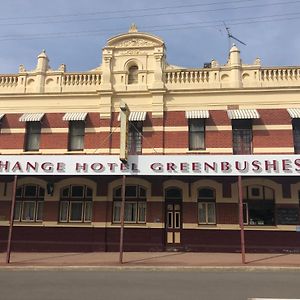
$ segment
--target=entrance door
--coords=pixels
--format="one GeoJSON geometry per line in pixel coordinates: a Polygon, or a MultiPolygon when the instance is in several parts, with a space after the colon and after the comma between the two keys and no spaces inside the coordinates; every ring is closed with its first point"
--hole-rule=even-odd
{"type": "Polygon", "coordinates": [[[166,238],[167,246],[175,246],[180,245],[181,241],[181,227],[182,229],[181,223],[182,225],[181,218],[181,204],[179,203],[170,203],[166,204],[166,238]]]}
{"type": "Polygon", "coordinates": [[[165,205],[165,213],[166,211],[165,220],[166,242],[167,248],[178,248],[181,244],[182,217],[182,191],[177,188],[171,188],[166,190],[165,205]]]}

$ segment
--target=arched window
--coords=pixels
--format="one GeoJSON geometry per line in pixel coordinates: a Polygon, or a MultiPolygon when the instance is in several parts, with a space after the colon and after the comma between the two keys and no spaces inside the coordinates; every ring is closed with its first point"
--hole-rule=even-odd
{"type": "Polygon", "coordinates": [[[165,192],[165,196],[166,200],[182,200],[182,190],[178,188],[168,188],[165,192]]]}
{"type": "MultiPolygon", "coordinates": [[[[125,191],[125,210],[124,221],[127,223],[146,223],[146,190],[144,187],[137,185],[127,185],[125,191]]],[[[120,219],[122,191],[122,187],[120,186],[115,188],[113,192],[113,223],[119,223],[120,219]]]]}
{"type": "Polygon", "coordinates": [[[243,205],[244,217],[244,223],[250,225],[275,225],[275,197],[274,190],[268,187],[261,185],[250,185],[243,188],[243,195],[244,201],[243,205]]]}
{"type": "Polygon", "coordinates": [[[216,224],[216,207],[215,200],[216,202],[215,190],[211,188],[207,187],[203,188],[198,189],[198,220],[199,224],[216,224]]]}
{"type": "Polygon", "coordinates": [[[61,189],[60,202],[59,222],[92,222],[92,195],[93,197],[92,189],[84,185],[70,185],[61,189]]]}
{"type": "Polygon", "coordinates": [[[128,70],[128,84],[137,84],[138,82],[138,66],[135,65],[131,66],[128,70]]]}
{"type": "Polygon", "coordinates": [[[43,206],[45,193],[45,189],[38,185],[32,184],[26,184],[17,188],[16,193],[16,201],[14,213],[14,220],[22,222],[42,222],[43,218],[43,206]]]}

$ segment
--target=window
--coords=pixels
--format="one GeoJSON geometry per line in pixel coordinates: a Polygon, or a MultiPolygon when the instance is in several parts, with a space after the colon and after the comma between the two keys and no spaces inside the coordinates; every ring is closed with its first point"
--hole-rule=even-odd
{"type": "Polygon", "coordinates": [[[129,122],[128,141],[128,153],[133,155],[142,154],[142,134],[143,122],[141,121],[131,121],[129,122]]]}
{"type": "Polygon", "coordinates": [[[297,155],[298,154],[300,153],[300,119],[293,119],[292,123],[293,127],[293,131],[294,147],[294,151],[297,155]]]}
{"type": "Polygon", "coordinates": [[[71,151],[80,151],[84,149],[84,142],[85,126],[85,122],[83,121],[69,121],[69,141],[68,150],[71,151]]]}
{"type": "Polygon", "coordinates": [[[252,154],[252,120],[232,120],[233,143],[233,154],[252,154]]]}
{"type": "Polygon", "coordinates": [[[26,126],[25,145],[25,151],[38,151],[40,147],[40,143],[41,127],[41,123],[38,121],[34,121],[36,122],[26,122],[26,126]]]}
{"type": "Polygon", "coordinates": [[[138,82],[138,67],[134,65],[135,66],[131,66],[128,71],[128,84],[137,84],[138,82]]]}
{"type": "Polygon", "coordinates": [[[250,186],[244,187],[243,192],[244,201],[243,206],[244,219],[244,223],[250,225],[268,225],[270,226],[275,225],[275,198],[273,189],[260,185],[254,185],[250,186]]]}
{"type": "Polygon", "coordinates": [[[60,209],[59,216],[59,222],[92,222],[92,189],[86,186],[82,185],[69,185],[71,186],[64,187],[61,191],[60,209]]]}
{"type": "Polygon", "coordinates": [[[43,210],[45,191],[43,188],[37,185],[32,185],[28,184],[17,188],[16,193],[16,201],[14,213],[14,220],[21,222],[41,222],[43,219],[43,210]]]}
{"type": "Polygon", "coordinates": [[[205,149],[205,119],[190,119],[188,120],[189,124],[189,150],[198,150],[205,149]]]}
{"type": "Polygon", "coordinates": [[[199,224],[216,224],[216,217],[215,196],[215,190],[214,190],[210,188],[202,188],[198,190],[198,220],[199,224]]]}
{"type": "MultiPolygon", "coordinates": [[[[146,223],[146,189],[141,186],[135,185],[127,185],[125,192],[125,212],[124,219],[125,223],[146,223]]],[[[113,215],[113,223],[120,223],[121,201],[122,187],[117,187],[114,191],[113,215]]]]}

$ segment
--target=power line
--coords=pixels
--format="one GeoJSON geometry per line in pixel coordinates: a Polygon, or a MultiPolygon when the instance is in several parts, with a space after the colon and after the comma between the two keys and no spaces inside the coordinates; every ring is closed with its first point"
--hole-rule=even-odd
{"type": "Polygon", "coordinates": [[[208,6],[220,5],[220,4],[224,5],[225,4],[232,4],[248,2],[254,2],[258,0],[237,0],[235,1],[229,1],[217,2],[197,4],[191,4],[166,6],[158,7],[147,8],[120,10],[116,10],[100,11],[83,13],[83,12],[78,13],[66,14],[47,15],[33,16],[10,17],[4,18],[0,18],[0,21],[5,20],[9,20],[30,19],[43,19],[48,18],[73,17],[93,15],[110,14],[114,14],[130,12],[138,12],[156,10],[174,9],[183,8],[199,7],[208,6]]]}
{"type": "MultiPolygon", "coordinates": [[[[251,24],[269,22],[286,21],[290,20],[299,19],[300,12],[291,13],[270,15],[261,16],[257,17],[239,18],[228,20],[222,20],[206,21],[196,22],[182,23],[163,25],[156,25],[145,27],[145,31],[152,31],[159,32],[164,31],[181,30],[195,28],[215,28],[218,26],[223,26],[223,22],[231,26],[247,24],[251,24]],[[269,17],[269,20],[265,19],[269,17]]],[[[102,34],[113,34],[123,29],[116,29],[112,30],[106,29],[102,29],[98,30],[92,30],[69,32],[43,33],[24,36],[24,34],[20,35],[10,36],[12,35],[4,35],[0,36],[0,41],[17,40],[26,40],[39,39],[56,38],[69,37],[88,36],[102,34]]]]}
{"type": "MultiPolygon", "coordinates": [[[[259,4],[244,6],[237,6],[231,7],[200,10],[183,11],[177,12],[167,12],[153,13],[141,15],[129,15],[105,17],[101,18],[101,21],[104,21],[118,19],[125,19],[140,18],[155,17],[168,15],[181,15],[197,13],[218,12],[216,11],[235,10],[252,8],[265,7],[284,4],[285,6],[291,4],[300,3],[300,0],[295,0],[291,1],[284,1],[272,3],[264,4],[259,4]]],[[[68,20],[42,21],[41,22],[7,23],[1,23],[0,26],[16,26],[33,25],[52,24],[67,23],[88,22],[95,21],[99,21],[99,18],[88,18],[90,19],[68,20]]]]}

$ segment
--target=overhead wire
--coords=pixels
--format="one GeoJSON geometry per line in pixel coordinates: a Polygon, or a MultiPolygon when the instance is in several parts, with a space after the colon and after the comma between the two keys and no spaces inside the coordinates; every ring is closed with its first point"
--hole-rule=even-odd
{"type": "MultiPolygon", "coordinates": [[[[225,7],[210,9],[198,10],[180,11],[176,12],[172,12],[166,11],[168,12],[151,13],[147,14],[129,15],[114,16],[102,17],[100,21],[105,21],[117,19],[127,19],[138,18],[157,17],[175,15],[182,15],[198,13],[202,13],[222,11],[229,10],[235,10],[251,8],[265,7],[284,4],[285,6],[291,4],[300,3],[300,0],[293,0],[289,1],[283,1],[271,3],[259,4],[244,6],[225,7]]],[[[40,21],[38,22],[9,23],[0,23],[0,26],[16,26],[33,25],[52,24],[69,23],[88,22],[95,21],[99,21],[99,18],[90,18],[88,19],[66,20],[40,21]]]]}
{"type": "MultiPolygon", "coordinates": [[[[300,12],[296,12],[292,13],[270,15],[267,15],[255,17],[241,18],[222,20],[215,20],[207,21],[193,22],[177,24],[157,25],[143,27],[144,31],[161,32],[166,31],[181,30],[193,28],[209,28],[207,27],[215,28],[223,26],[223,22],[230,26],[249,24],[261,23],[268,22],[287,21],[292,20],[299,19],[300,12]]],[[[103,34],[112,34],[123,29],[101,29],[99,30],[92,30],[69,32],[45,33],[33,34],[24,36],[24,34],[20,35],[10,36],[12,35],[4,35],[0,36],[0,41],[17,40],[45,39],[50,38],[74,37],[83,36],[87,36],[103,34]]]]}

